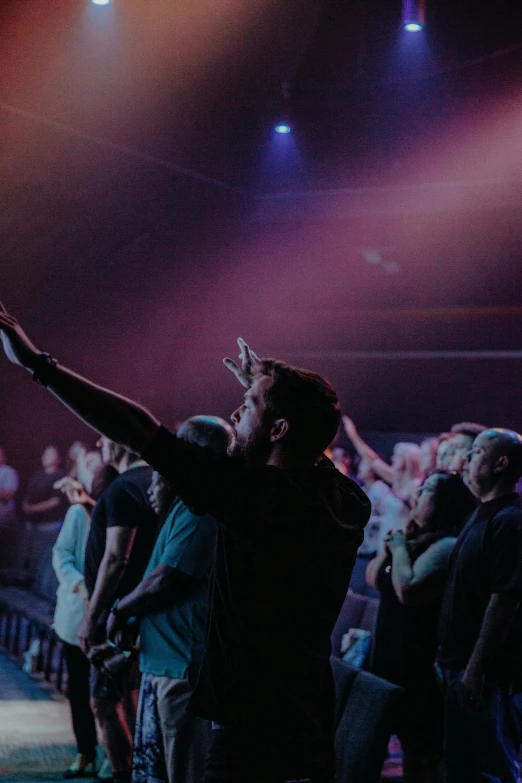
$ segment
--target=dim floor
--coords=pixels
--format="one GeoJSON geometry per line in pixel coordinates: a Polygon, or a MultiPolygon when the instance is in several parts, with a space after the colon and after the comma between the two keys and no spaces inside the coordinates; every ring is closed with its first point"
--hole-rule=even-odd
{"type": "MultiPolygon", "coordinates": [[[[40,781],[47,783],[63,783],[62,775],[76,752],[70,724],[68,705],[66,699],[47,690],[22,671],[4,655],[0,655],[0,778],[3,783],[33,783],[40,781]]],[[[401,781],[400,749],[393,740],[383,774],[383,780],[401,781]]]]}

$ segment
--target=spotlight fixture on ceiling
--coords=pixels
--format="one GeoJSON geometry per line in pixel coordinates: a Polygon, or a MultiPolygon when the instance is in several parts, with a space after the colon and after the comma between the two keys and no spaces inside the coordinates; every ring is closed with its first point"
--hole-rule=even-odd
{"type": "Polygon", "coordinates": [[[425,17],[423,0],[403,0],[402,21],[403,29],[408,32],[419,32],[423,30],[425,17]]]}
{"type": "Polygon", "coordinates": [[[278,98],[278,118],[273,130],[278,134],[285,135],[292,133],[292,125],[290,121],[291,113],[291,85],[287,80],[280,83],[280,90],[278,98]]]}
{"type": "Polygon", "coordinates": [[[102,6],[109,5],[110,1],[111,0],[91,0],[92,3],[96,5],[102,6]]]}

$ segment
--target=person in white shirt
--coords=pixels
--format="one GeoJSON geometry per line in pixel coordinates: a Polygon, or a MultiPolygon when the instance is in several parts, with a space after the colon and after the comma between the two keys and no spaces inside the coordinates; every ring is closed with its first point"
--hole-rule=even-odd
{"type": "Polygon", "coordinates": [[[6,456],[2,447],[0,447],[0,526],[13,522],[15,518],[15,501],[17,492],[19,488],[19,478],[17,473],[12,467],[7,464],[6,456]]]}
{"type": "Polygon", "coordinates": [[[64,778],[75,778],[84,776],[89,768],[94,772],[97,739],[95,721],[90,705],[89,690],[90,663],[79,647],[78,630],[85,616],[87,599],[84,576],[85,549],[90,528],[90,514],[95,502],[92,497],[97,497],[118,473],[107,466],[102,467],[99,452],[92,452],[81,456],[78,462],[78,475],[82,483],[68,476],[59,480],[55,486],[66,494],[71,504],[53,549],[53,567],[59,582],[54,620],[54,630],[63,643],[63,650],[68,673],[68,685],[67,694],[70,704],[72,722],[78,748],[77,756],[65,773],[64,778]]]}

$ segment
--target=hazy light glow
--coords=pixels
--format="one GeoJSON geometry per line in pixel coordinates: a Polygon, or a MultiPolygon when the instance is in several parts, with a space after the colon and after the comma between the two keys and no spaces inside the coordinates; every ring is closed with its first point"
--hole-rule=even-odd
{"type": "Polygon", "coordinates": [[[291,133],[291,129],[289,125],[283,124],[279,124],[275,127],[275,131],[280,134],[287,134],[291,133]]]}
{"type": "Polygon", "coordinates": [[[422,30],[423,29],[421,24],[416,22],[411,22],[406,24],[405,23],[404,29],[409,32],[418,32],[422,30]]]}
{"type": "Polygon", "coordinates": [[[92,3],[96,5],[103,5],[101,6],[108,5],[110,2],[110,0],[91,0],[92,3]]]}

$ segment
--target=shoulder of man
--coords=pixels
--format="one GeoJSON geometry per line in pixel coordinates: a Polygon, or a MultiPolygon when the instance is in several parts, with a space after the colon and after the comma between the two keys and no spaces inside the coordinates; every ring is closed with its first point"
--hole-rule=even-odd
{"type": "Polygon", "coordinates": [[[505,506],[498,510],[491,518],[489,522],[492,527],[500,527],[504,525],[516,528],[520,527],[522,530],[522,508],[520,504],[515,502],[511,505],[505,506]]]}

